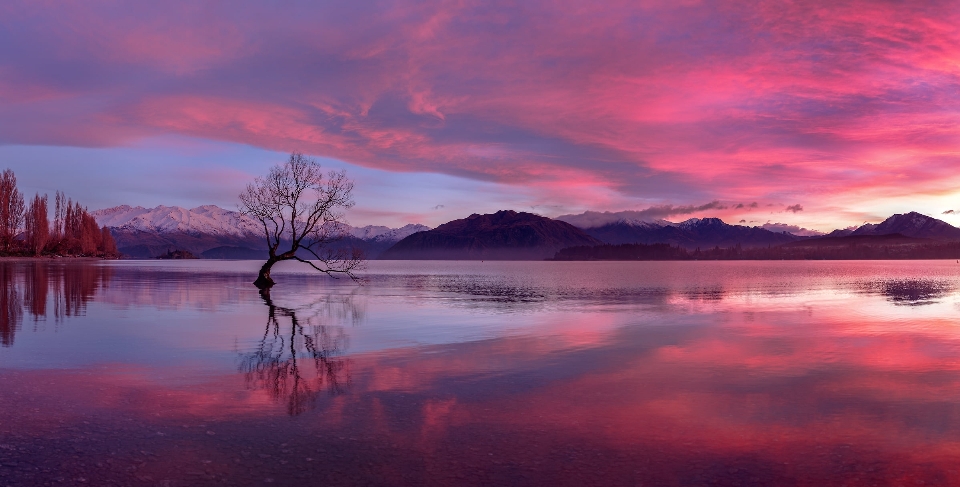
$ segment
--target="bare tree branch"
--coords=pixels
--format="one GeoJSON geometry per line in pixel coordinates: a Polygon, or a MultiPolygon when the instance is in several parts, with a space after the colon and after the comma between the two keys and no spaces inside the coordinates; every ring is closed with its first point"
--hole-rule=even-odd
{"type": "Polygon", "coordinates": [[[297,152],[293,152],[285,164],[273,167],[265,178],[257,178],[239,195],[241,212],[261,222],[269,254],[255,284],[261,288],[268,288],[275,283],[269,273],[274,263],[285,260],[295,260],[306,263],[318,271],[333,277],[343,273],[359,283],[359,278],[353,273],[365,267],[362,253],[356,250],[332,252],[327,246],[341,239],[345,232],[344,211],[354,205],[352,198],[353,182],[348,179],[344,171],[332,171],[324,175],[319,164],[297,152]],[[308,260],[298,255],[298,251],[311,256],[316,260],[308,260]]]}

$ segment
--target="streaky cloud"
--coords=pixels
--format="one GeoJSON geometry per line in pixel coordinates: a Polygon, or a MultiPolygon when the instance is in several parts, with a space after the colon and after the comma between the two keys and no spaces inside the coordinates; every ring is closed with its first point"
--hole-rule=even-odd
{"type": "MultiPolygon", "coordinates": [[[[300,3],[282,9],[248,0],[201,6],[187,1],[117,3],[97,0],[61,4],[16,0],[0,5],[0,144],[119,148],[149,137],[174,135],[237,143],[280,152],[295,150],[392,172],[430,172],[512,186],[536,187],[544,204],[564,202],[567,208],[611,208],[610,201],[774,201],[804,195],[789,211],[854,205],[862,212],[891,194],[942,194],[959,186],[957,143],[960,138],[960,10],[953,1],[885,2],[854,0],[843,2],[601,2],[573,8],[555,0],[508,1],[300,3]],[[837,195],[857,194],[853,203],[837,195]]],[[[664,213],[651,209],[644,218],[664,213]]]]}

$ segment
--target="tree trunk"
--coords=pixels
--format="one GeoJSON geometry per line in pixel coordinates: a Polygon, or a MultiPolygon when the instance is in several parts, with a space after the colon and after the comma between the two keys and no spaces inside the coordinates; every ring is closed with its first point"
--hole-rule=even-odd
{"type": "Polygon", "coordinates": [[[270,273],[272,266],[280,259],[269,258],[260,269],[258,277],[254,282],[255,286],[261,289],[268,289],[274,285],[275,281],[271,278],[270,273]]]}

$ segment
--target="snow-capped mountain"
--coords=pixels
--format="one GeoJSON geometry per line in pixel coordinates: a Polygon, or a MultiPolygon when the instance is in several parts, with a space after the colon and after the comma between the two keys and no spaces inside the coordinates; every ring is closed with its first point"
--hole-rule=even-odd
{"type": "Polygon", "coordinates": [[[382,226],[349,227],[349,233],[353,236],[362,240],[371,240],[381,242],[396,242],[414,233],[422,231],[430,230],[430,227],[420,224],[408,224],[399,228],[391,228],[382,226]]]}
{"type": "MultiPolygon", "coordinates": [[[[214,205],[205,205],[190,209],[174,206],[158,206],[154,208],[134,207],[124,205],[91,212],[99,225],[110,228],[122,253],[138,258],[149,258],[173,249],[187,250],[195,254],[210,258],[258,258],[266,252],[261,225],[255,220],[236,211],[224,209],[214,205]]],[[[373,257],[388,246],[416,232],[430,229],[425,225],[409,224],[399,228],[381,226],[345,227],[347,236],[341,243],[362,248],[373,257]]]]}
{"type": "MultiPolygon", "coordinates": [[[[260,235],[262,228],[256,220],[237,211],[227,210],[214,205],[206,205],[190,209],[174,206],[159,206],[150,209],[139,206],[135,207],[123,205],[91,212],[99,225],[115,229],[123,229],[157,233],[168,233],[179,232],[237,236],[260,235]]],[[[391,241],[395,242],[411,234],[431,228],[420,224],[409,224],[399,228],[370,225],[362,227],[346,226],[347,233],[361,240],[391,241]]]]}
{"type": "Polygon", "coordinates": [[[365,240],[369,239],[373,239],[392,230],[385,226],[380,226],[370,225],[368,226],[352,228],[350,232],[354,237],[365,240]]]}
{"type": "Polygon", "coordinates": [[[211,235],[226,235],[242,237],[252,234],[259,235],[261,227],[255,220],[236,211],[227,210],[214,205],[206,205],[190,209],[174,206],[159,206],[149,209],[140,206],[134,207],[124,205],[95,211],[91,214],[100,225],[115,229],[134,230],[143,232],[164,233],[184,232],[189,233],[199,233],[211,235]]]}
{"type": "Polygon", "coordinates": [[[674,223],[661,219],[651,221],[632,219],[624,219],[617,222],[616,223],[627,226],[645,229],[653,229],[662,227],[668,225],[674,225],[674,223]]]}
{"type": "Polygon", "coordinates": [[[698,230],[702,231],[703,229],[712,227],[719,228],[726,225],[720,218],[691,218],[679,223],[673,224],[674,225],[681,229],[688,230],[698,230]]]}

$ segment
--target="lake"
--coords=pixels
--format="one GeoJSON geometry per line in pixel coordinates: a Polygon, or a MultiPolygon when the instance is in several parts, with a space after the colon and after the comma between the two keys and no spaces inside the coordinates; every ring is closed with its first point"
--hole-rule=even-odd
{"type": "Polygon", "coordinates": [[[273,272],[279,284],[263,297],[252,284],[258,261],[54,261],[4,260],[0,270],[0,485],[690,485],[959,485],[960,474],[960,265],[954,261],[590,262],[370,262],[362,284],[327,278],[291,263],[273,272]]]}

